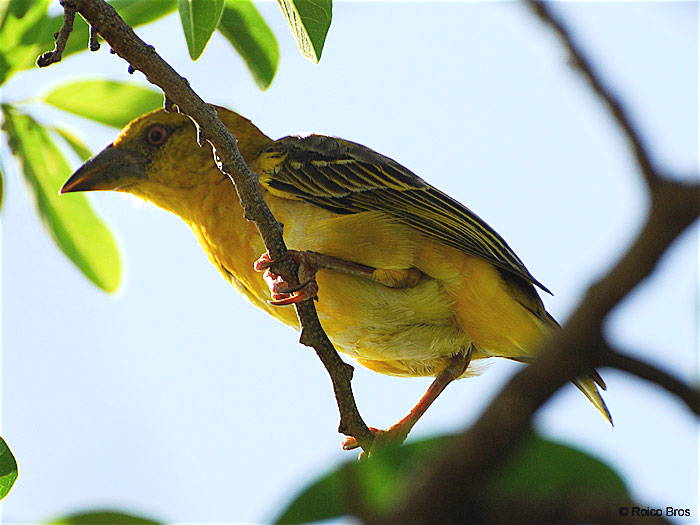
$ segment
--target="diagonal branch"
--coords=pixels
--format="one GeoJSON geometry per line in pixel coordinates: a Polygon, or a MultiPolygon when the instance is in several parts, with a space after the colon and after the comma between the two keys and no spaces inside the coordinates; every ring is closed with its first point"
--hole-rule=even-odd
{"type": "MultiPolygon", "coordinates": [[[[471,427],[463,432],[443,454],[423,471],[410,487],[404,498],[391,514],[381,519],[381,523],[407,523],[452,522],[456,518],[454,502],[459,502],[460,509],[479,509],[479,495],[492,474],[504,464],[526,435],[535,414],[560,387],[594,367],[613,362],[621,366],[632,366],[632,362],[607,351],[602,334],[603,322],[612,309],[653,272],[662,256],[675,239],[700,216],[700,184],[677,182],[660,174],[654,167],[640,133],[633,125],[622,105],[603,84],[595,70],[575,44],[568,30],[552,15],[546,2],[528,0],[528,4],[543,21],[554,28],[592,88],[604,101],[628,140],[638,162],[650,196],[650,207],[643,227],[632,244],[604,277],[592,285],[564,327],[545,342],[537,360],[512,378],[471,427]]],[[[665,387],[678,390],[679,386],[664,375],[665,387]]],[[[650,374],[649,368],[637,366],[639,373],[650,374]]],[[[695,410],[695,401],[691,400],[691,409],[695,410]]]]}
{"type": "Polygon", "coordinates": [[[619,261],[604,278],[592,286],[567,323],[544,344],[537,359],[511,379],[471,427],[458,436],[453,444],[414,481],[402,503],[383,523],[406,523],[447,522],[454,517],[452,507],[443,503],[459,501],[462,508],[479,507],[479,495],[492,474],[502,467],[527,434],[535,414],[552,396],[555,392],[569,381],[604,363],[606,351],[601,332],[603,321],[612,308],[652,272],[666,249],[700,214],[700,185],[663,181],[654,192],[650,213],[636,240],[619,261]]]}
{"type": "MultiPolygon", "coordinates": [[[[63,0],[67,18],[70,13],[78,12],[111,47],[114,52],[129,63],[130,71],[137,70],[142,72],[150,82],[161,88],[167,101],[166,109],[177,107],[180,112],[188,116],[196,124],[198,141],[202,144],[206,141],[211,145],[216,163],[220,170],[232,180],[240,198],[246,219],[254,221],[271,257],[276,261],[276,270],[291,286],[298,285],[297,267],[288,255],[282,236],[282,230],[267,206],[259,190],[258,177],[247,165],[237,147],[237,141],[218,118],[215,110],[207,104],[192,90],[187,81],[159,56],[155,49],[142,41],[110,5],[103,0],[63,0]]],[[[301,328],[300,342],[308,346],[312,346],[326,368],[331,378],[340,414],[339,432],[355,437],[364,450],[369,450],[373,436],[359,414],[352,392],[351,383],[353,368],[341,359],[321,326],[313,302],[309,300],[296,305],[301,328]]]]}
{"type": "Polygon", "coordinates": [[[640,132],[634,125],[624,105],[612,91],[603,81],[599,72],[581,49],[567,26],[553,11],[549,2],[538,0],[527,0],[527,5],[542,21],[553,29],[570,55],[574,66],[578,69],[593,90],[607,107],[611,115],[615,119],[630,145],[647,186],[651,187],[658,182],[658,173],[652,162],[650,152],[643,139],[640,132]]]}

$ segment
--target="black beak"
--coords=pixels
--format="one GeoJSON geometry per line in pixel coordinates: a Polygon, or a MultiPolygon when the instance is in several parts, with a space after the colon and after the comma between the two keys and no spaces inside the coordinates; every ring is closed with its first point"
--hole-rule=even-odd
{"type": "Polygon", "coordinates": [[[137,153],[110,145],[85,163],[73,173],[60,190],[61,194],[73,192],[106,190],[117,191],[145,177],[145,171],[148,164],[147,159],[137,153]]]}

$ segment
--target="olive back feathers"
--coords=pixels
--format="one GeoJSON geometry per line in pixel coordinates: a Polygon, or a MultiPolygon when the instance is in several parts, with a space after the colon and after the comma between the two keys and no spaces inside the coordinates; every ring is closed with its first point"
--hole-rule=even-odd
{"type": "Polygon", "coordinates": [[[536,280],[501,236],[469,209],[431,185],[397,162],[362,145],[342,139],[320,135],[288,136],[274,142],[261,153],[257,163],[262,185],[280,197],[298,199],[340,214],[380,211],[412,227],[424,235],[469,254],[483,258],[503,270],[551,293],[546,287],[536,280]]]}

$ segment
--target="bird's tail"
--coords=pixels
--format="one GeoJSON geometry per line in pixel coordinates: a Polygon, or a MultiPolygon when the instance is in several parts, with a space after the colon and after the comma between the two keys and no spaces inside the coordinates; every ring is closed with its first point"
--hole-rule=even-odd
{"type": "MultiPolygon", "coordinates": [[[[576,379],[571,382],[584,394],[612,426],[613,424],[612,416],[606,404],[601,395],[598,387],[604,391],[608,388],[603,379],[594,369],[590,374],[576,379]]],[[[542,316],[537,316],[538,324],[545,335],[552,330],[561,328],[558,322],[545,310],[542,316]]],[[[531,358],[524,359],[520,358],[521,362],[529,362],[531,358]]]]}
{"type": "Polygon", "coordinates": [[[607,420],[613,426],[613,422],[611,414],[599,391],[598,386],[603,390],[606,390],[606,384],[600,375],[595,370],[591,375],[573,380],[573,382],[607,420]]]}

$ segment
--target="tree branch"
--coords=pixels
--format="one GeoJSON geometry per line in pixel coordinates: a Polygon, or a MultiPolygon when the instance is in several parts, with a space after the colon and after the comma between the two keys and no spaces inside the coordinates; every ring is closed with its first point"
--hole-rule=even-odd
{"type": "Polygon", "coordinates": [[[665,250],[699,214],[700,186],[664,181],[654,189],[651,209],[646,223],[634,243],[603,280],[592,286],[566,324],[545,342],[536,360],[513,377],[471,427],[458,436],[454,443],[415,480],[402,504],[385,523],[416,523],[448,520],[454,516],[451,506],[439,503],[460,501],[477,509],[480,491],[494,473],[505,463],[527,434],[535,414],[555,392],[569,381],[602,364],[607,348],[602,342],[601,325],[611,309],[652,272],[665,250]]]}
{"type": "MultiPolygon", "coordinates": [[[[700,211],[700,185],[676,182],[663,176],[652,164],[648,150],[622,104],[603,83],[590,62],[580,50],[566,27],[554,17],[546,3],[528,0],[528,4],[541,19],[555,30],[594,92],[602,99],[629,142],[651,197],[648,216],[635,241],[604,278],[593,284],[565,326],[544,343],[539,358],[512,378],[472,427],[460,435],[452,446],[426,469],[410,488],[402,504],[381,522],[388,523],[415,523],[446,522],[454,517],[455,501],[463,509],[478,509],[480,494],[494,472],[503,466],[528,432],[534,414],[561,386],[596,366],[605,365],[634,370],[642,377],[651,376],[651,370],[613,352],[608,352],[602,337],[601,326],[608,313],[633,289],[652,272],[668,246],[697,218],[700,211]]],[[[280,229],[259,193],[257,179],[240,156],[235,141],[211,109],[189,87],[186,81],[164,62],[150,46],[146,46],[103,0],[65,0],[76,8],[118,54],[164,91],[168,105],[175,105],[197,124],[200,139],[211,143],[219,168],[233,180],[242,202],[246,217],[255,221],[272,258],[280,262],[280,273],[292,284],[296,279],[296,271],[286,252],[280,229]]],[[[356,438],[367,451],[373,437],[357,412],[350,386],[352,368],[341,360],[323,332],[311,300],[296,306],[302,327],[301,342],[313,345],[332,378],[341,416],[340,431],[356,438]]],[[[665,388],[680,390],[669,375],[661,380],[665,388]]],[[[696,392],[692,392],[690,407],[697,413],[696,392]]]]}
{"type": "Polygon", "coordinates": [[[663,388],[669,392],[677,396],[691,411],[700,417],[700,390],[689,385],[673,375],[651,364],[626,354],[621,353],[606,344],[606,349],[602,356],[600,366],[605,366],[614,368],[624,371],[651,382],[663,388]]]}
{"type": "Polygon", "coordinates": [[[60,61],[69,36],[72,31],[75,15],[75,6],[70,2],[61,2],[64,9],[64,17],[62,25],[58,33],[54,35],[55,41],[55,45],[53,50],[44,53],[37,58],[36,64],[40,67],[45,67],[49,65],[60,61]]]}
{"type": "MultiPolygon", "coordinates": [[[[601,327],[609,312],[641,282],[653,272],[666,249],[700,215],[700,185],[696,183],[683,183],[662,176],[653,166],[648,152],[622,105],[604,85],[590,63],[575,44],[568,30],[552,15],[546,2],[528,0],[528,4],[543,21],[555,29],[593,90],[602,98],[626,137],[634,153],[650,195],[650,206],[645,223],[635,240],[604,278],[592,285],[566,324],[543,344],[537,360],[514,376],[470,428],[464,431],[445,452],[414,480],[402,501],[389,516],[382,518],[382,523],[402,523],[451,522],[456,516],[454,507],[457,501],[461,509],[478,509],[480,494],[492,475],[501,468],[527,435],[535,413],[555,392],[569,381],[608,361],[632,367],[631,362],[608,352],[603,339],[601,327]]],[[[664,377],[665,387],[678,389],[678,385],[664,377]]],[[[638,366],[639,374],[651,371],[638,366]]]]}
{"type": "MultiPolygon", "coordinates": [[[[464,505],[470,498],[457,500],[451,504],[453,516],[469,517],[468,521],[463,518],[439,523],[461,523],[493,525],[533,524],[542,525],[579,525],[583,523],[601,525],[628,525],[637,521],[629,515],[634,507],[638,505],[628,501],[610,501],[593,494],[567,493],[554,500],[526,499],[514,499],[505,494],[480,500],[477,507],[464,505]]],[[[644,525],[656,525],[669,524],[669,521],[660,516],[644,516],[644,525]]],[[[415,520],[401,523],[420,525],[426,522],[415,520]]],[[[377,520],[369,520],[369,523],[381,523],[377,520]]]]}
{"type": "MultiPolygon", "coordinates": [[[[70,13],[78,12],[111,47],[113,51],[128,62],[131,70],[140,70],[149,81],[162,89],[166,99],[166,110],[176,106],[180,112],[188,116],[196,124],[198,141],[202,145],[206,140],[211,145],[216,163],[220,170],[232,180],[238,193],[246,219],[254,221],[270,255],[276,262],[275,270],[292,286],[298,284],[297,267],[288,255],[282,236],[282,229],[271,213],[260,193],[257,175],[251,171],[237,148],[237,141],[218,118],[215,110],[207,104],[190,88],[189,83],[158,55],[153,47],[145,44],[121,18],[113,8],[103,0],[64,0],[67,21],[70,13]]],[[[326,368],[331,378],[340,414],[339,432],[355,437],[363,450],[369,450],[373,437],[359,413],[352,393],[351,382],[353,368],[341,359],[320,324],[313,302],[309,300],[296,305],[301,329],[300,341],[307,346],[312,346],[326,368]]],[[[39,65],[47,65],[52,62],[43,62],[39,65]]]]}
{"type": "Polygon", "coordinates": [[[527,0],[527,4],[534,13],[547,25],[553,29],[570,55],[573,65],[583,76],[591,88],[606,105],[611,115],[615,119],[630,145],[647,186],[652,186],[658,182],[658,174],[652,163],[649,151],[642,138],[641,134],[636,128],[623,104],[604,83],[599,73],[577,43],[567,26],[561,19],[555,15],[549,2],[538,0],[527,0]]]}
{"type": "MultiPolygon", "coordinates": [[[[638,506],[630,502],[612,502],[593,495],[589,497],[584,494],[570,493],[554,500],[546,501],[536,500],[511,500],[507,498],[480,503],[483,510],[482,519],[471,519],[472,524],[478,523],[490,525],[534,524],[541,525],[579,525],[583,523],[601,525],[628,525],[636,522],[634,517],[630,517],[628,513],[633,507],[638,506]]],[[[671,523],[661,516],[644,516],[644,525],[662,525],[671,523]]],[[[472,516],[473,509],[461,508],[462,515],[472,516]]]]}

